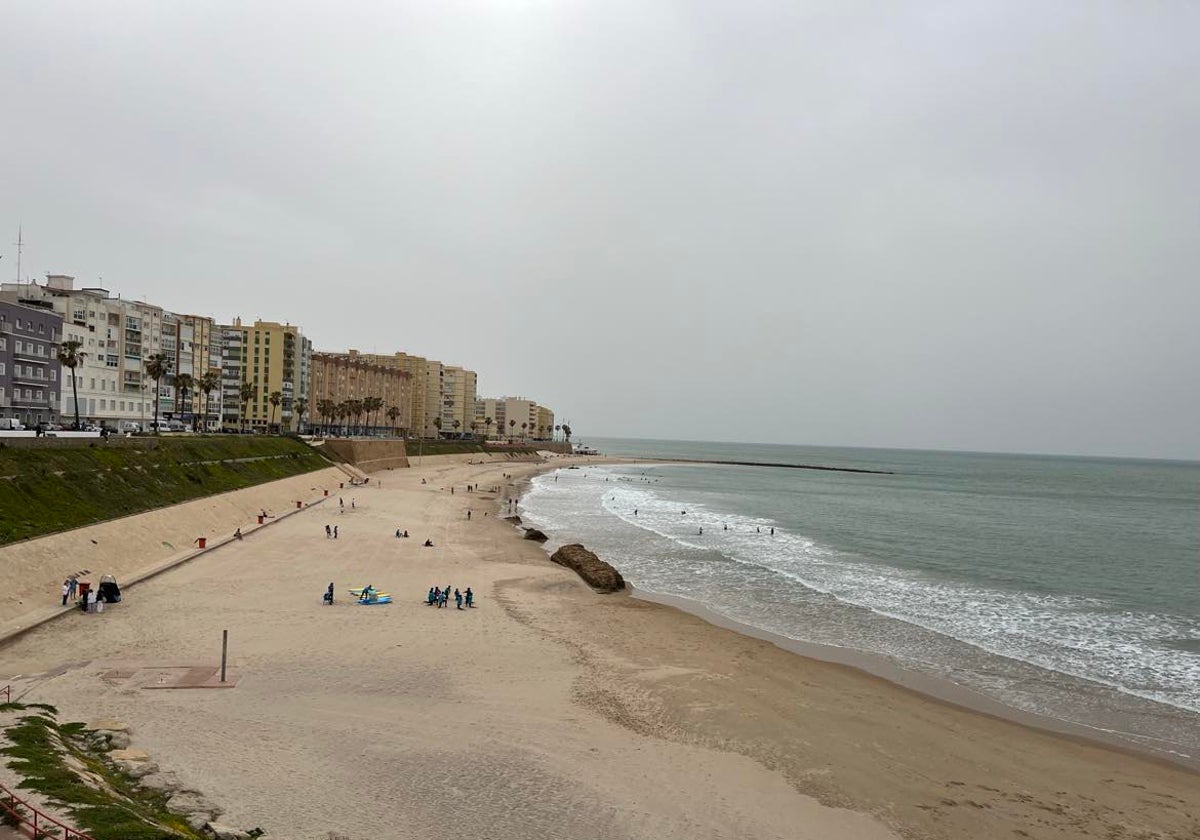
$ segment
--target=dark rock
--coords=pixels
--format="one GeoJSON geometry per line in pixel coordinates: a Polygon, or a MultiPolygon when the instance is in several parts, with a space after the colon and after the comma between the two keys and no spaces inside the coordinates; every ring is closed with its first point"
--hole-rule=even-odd
{"type": "Polygon", "coordinates": [[[513,522],[514,524],[521,525],[522,521],[519,515],[514,515],[503,517],[505,521],[513,522]]]}
{"type": "Polygon", "coordinates": [[[544,533],[537,529],[533,528],[527,528],[524,539],[529,540],[533,540],[542,543],[546,542],[548,538],[544,533]]]}
{"type": "Polygon", "coordinates": [[[549,558],[554,562],[572,569],[589,585],[602,592],[622,591],[625,587],[625,582],[617,570],[580,544],[572,544],[561,547],[549,558]]]}

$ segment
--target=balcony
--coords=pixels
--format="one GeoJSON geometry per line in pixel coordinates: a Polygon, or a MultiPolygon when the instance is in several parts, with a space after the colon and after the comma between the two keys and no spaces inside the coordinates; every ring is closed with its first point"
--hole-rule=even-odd
{"type": "Polygon", "coordinates": [[[53,357],[35,354],[27,350],[18,351],[14,350],[13,353],[14,357],[42,364],[46,364],[53,360],[53,357]]]}

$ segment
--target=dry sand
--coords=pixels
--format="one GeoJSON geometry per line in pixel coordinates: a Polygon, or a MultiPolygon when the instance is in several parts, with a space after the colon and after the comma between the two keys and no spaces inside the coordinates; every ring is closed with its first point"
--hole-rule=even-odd
{"type": "Polygon", "coordinates": [[[115,716],[131,724],[135,744],[227,809],[227,822],[301,840],[340,831],[355,839],[469,836],[493,838],[742,838],[1025,837],[1200,838],[1200,783],[1186,770],[1055,736],[932,701],[850,668],[816,662],[666,607],[620,595],[598,596],[496,517],[492,493],[465,494],[465,483],[510,485],[499,474],[528,475],[532,465],[468,465],[451,458],[426,458],[418,467],[381,473],[382,487],[346,489],[346,513],[324,506],[306,511],[131,589],[126,602],[98,616],[72,614],[0,648],[0,674],[33,674],[14,683],[24,699],[53,702],[68,720],[115,716]],[[225,627],[241,681],[235,689],[150,691],[104,673],[119,665],[215,662],[225,627]],[[480,600],[474,611],[425,607],[422,596],[433,584],[473,588],[480,600]],[[393,606],[357,606],[344,590],[370,583],[397,596],[393,606]],[[323,608],[319,595],[332,579],[341,602],[323,608]],[[325,523],[339,525],[337,542],[322,536],[325,523]],[[393,538],[396,527],[409,529],[411,540],[393,538]]]}

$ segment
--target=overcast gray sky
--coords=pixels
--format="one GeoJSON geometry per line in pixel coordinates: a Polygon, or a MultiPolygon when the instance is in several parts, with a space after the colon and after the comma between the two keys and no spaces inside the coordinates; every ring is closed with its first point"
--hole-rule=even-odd
{"type": "Polygon", "coordinates": [[[1200,4],[1189,2],[655,2],[333,2],[6,2],[0,11],[0,277],[13,279],[17,224],[25,226],[27,273],[59,272],[182,312],[299,322],[319,349],[407,350],[477,369],[482,395],[526,395],[548,404],[582,436],[607,435],[1200,458],[1200,4]]]}

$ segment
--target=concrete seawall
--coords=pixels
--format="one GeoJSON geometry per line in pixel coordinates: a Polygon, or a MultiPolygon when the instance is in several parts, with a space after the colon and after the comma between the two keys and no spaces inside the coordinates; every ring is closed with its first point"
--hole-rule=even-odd
{"type": "Polygon", "coordinates": [[[352,465],[365,472],[373,472],[385,469],[404,468],[409,466],[405,443],[401,440],[326,439],[320,449],[326,451],[331,457],[352,465]]]}

